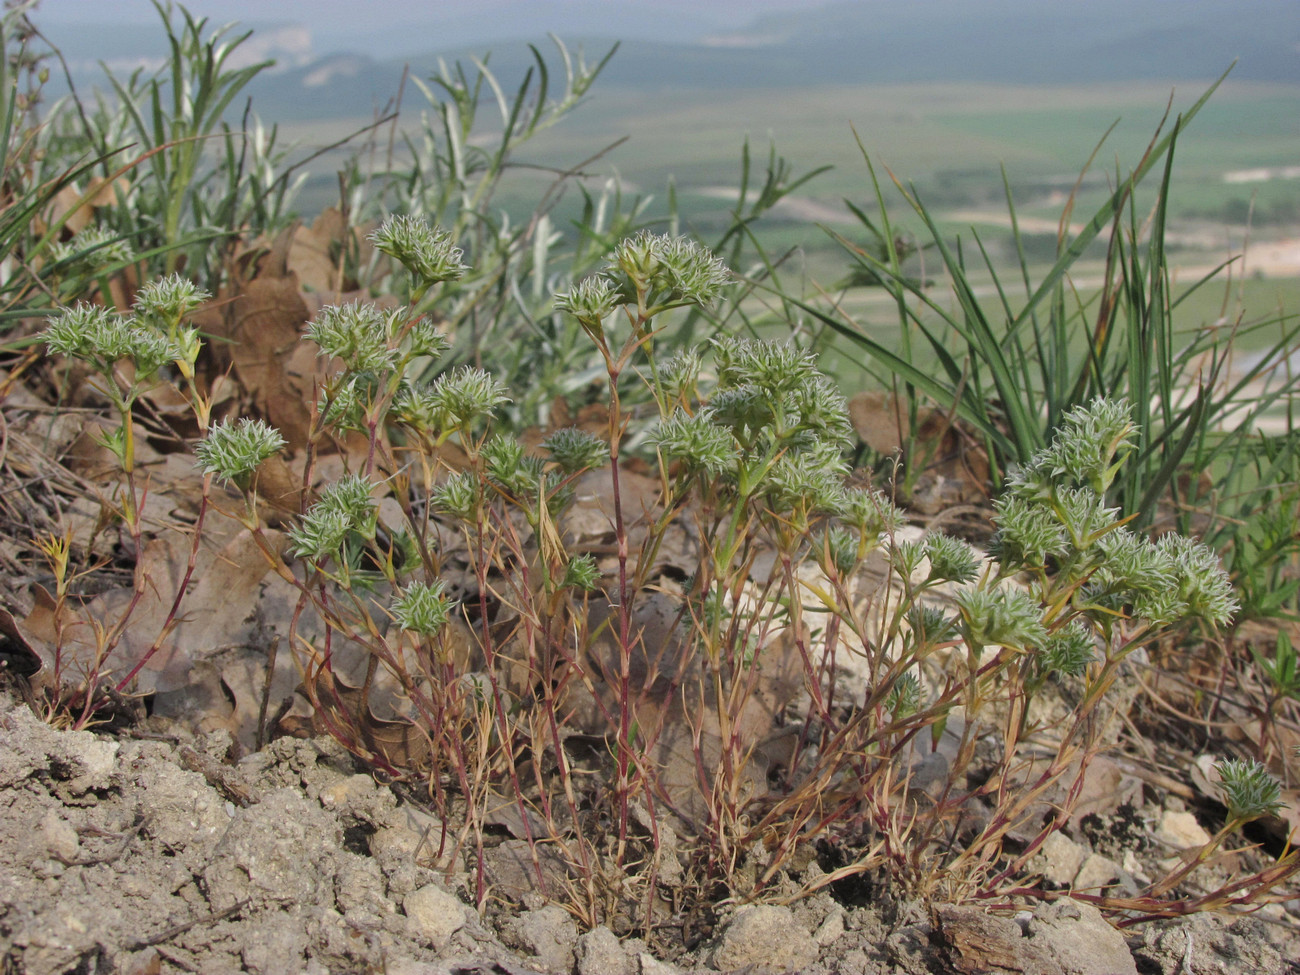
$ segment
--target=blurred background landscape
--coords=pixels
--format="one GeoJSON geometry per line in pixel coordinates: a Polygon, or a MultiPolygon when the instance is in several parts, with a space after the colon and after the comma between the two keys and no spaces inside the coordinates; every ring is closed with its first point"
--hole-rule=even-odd
{"type": "MultiPolygon", "coordinates": [[[[922,0],[912,3],[798,0],[711,3],[530,0],[438,4],[199,0],[187,8],[214,27],[238,20],[232,38],[252,29],[229,66],[273,60],[245,89],[254,114],[302,159],[395,112],[391,122],[314,159],[294,204],[306,217],[340,201],[338,172],[351,158],[376,170],[406,164],[436,92],[420,90],[444,66],[485,61],[508,98],[535,62],[530,45],[561,70],[551,33],[590,66],[618,47],[581,103],[561,124],[533,136],[494,191],[494,205],[517,216],[530,211],[560,174],[580,169],[580,184],[595,192],[613,186],[647,218],[709,241],[732,224],[747,144],[755,189],[772,163],[790,179],[818,172],[780,200],[754,229],[768,249],[792,252],[816,288],[842,284],[847,272],[838,232],[852,237],[862,227],[849,207],[875,204],[865,159],[913,190],[947,233],[976,233],[996,262],[1015,256],[1005,195],[1012,190],[1025,256],[1051,264],[1065,204],[1076,191],[1076,211],[1090,211],[1137,162],[1168,109],[1165,129],[1231,66],[1229,76],[1176,147],[1166,244],[1176,279],[1191,283],[1230,257],[1231,300],[1260,310],[1296,307],[1300,292],[1300,20],[1287,0],[1109,0],[1066,6],[1021,0],[922,0]]],[[[82,91],[103,84],[104,65],[121,77],[164,64],[168,51],[158,12],[147,0],[115,2],[111,22],[94,0],[47,0],[38,8],[37,23],[64,56],[71,81],[82,91]]],[[[1227,292],[1203,288],[1181,311],[1192,326],[1231,316],[1227,292]]],[[[571,186],[551,211],[556,227],[571,226],[584,202],[571,186]]],[[[501,116],[480,112],[485,141],[501,116]]]]}
{"type": "MultiPolygon", "coordinates": [[[[256,114],[306,150],[330,143],[388,108],[401,108],[403,125],[416,123],[423,99],[410,83],[396,104],[404,73],[425,80],[444,62],[483,56],[508,92],[532,63],[530,42],[550,56],[549,32],[594,63],[617,41],[619,48],[579,111],[530,146],[530,163],[568,166],[629,137],[588,169],[598,175],[619,175],[626,190],[662,198],[672,178],[684,219],[701,226],[723,219],[723,187],[735,187],[743,140],[764,157],[771,142],[798,172],[829,164],[835,168],[807,184],[781,214],[794,223],[845,218],[840,199],[864,197],[864,171],[854,129],[872,158],[918,188],[928,203],[976,225],[990,199],[1006,218],[999,166],[1005,165],[1025,216],[1049,217],[1110,125],[1118,120],[1090,178],[1102,187],[1116,157],[1131,162],[1146,144],[1172,93],[1175,114],[1235,62],[1231,74],[1179,150],[1173,213],[1180,220],[1292,232],[1300,223],[1300,18],[1288,0],[1104,0],[1071,6],[1019,0],[949,0],[684,4],[545,0],[362,4],[201,0],[187,6],[214,26],[237,20],[255,34],[237,53],[242,61],[275,60],[248,88],[256,114]]],[[[110,22],[104,5],[86,0],[45,0],[37,21],[63,53],[78,85],[97,84],[103,62],[119,73],[161,64],[168,51],[157,13],[146,0],[115,1],[110,22]]],[[[336,184],[326,159],[301,202],[308,210],[328,203],[336,184]]]]}

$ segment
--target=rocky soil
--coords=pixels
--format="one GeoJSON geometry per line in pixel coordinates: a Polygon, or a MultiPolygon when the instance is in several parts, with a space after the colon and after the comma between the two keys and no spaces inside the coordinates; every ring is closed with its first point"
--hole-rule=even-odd
{"type": "MultiPolygon", "coordinates": [[[[1037,973],[1041,975],[1229,975],[1300,972],[1296,914],[1277,904],[1250,917],[1198,916],[1118,931],[1088,904],[1066,898],[1011,917],[953,905],[927,911],[915,904],[842,902],[824,894],[786,906],[740,906],[700,943],[661,959],[641,940],[620,941],[606,927],[582,932],[562,907],[526,893],[517,901],[495,896],[482,916],[466,900],[469,874],[432,869],[439,830],[432,816],[359,770],[332,741],[282,738],[234,763],[228,733],[197,736],[156,718],[119,735],[54,730],[11,696],[0,697],[0,971],[8,975],[223,973],[386,973],[390,975],[526,975],[533,972],[603,975],[715,972],[904,975],[910,973],[1037,973]]],[[[1045,870],[1077,874],[1091,857],[1104,857],[1096,838],[1077,837],[1049,852],[1045,870]]],[[[509,890],[513,862],[505,840],[490,867],[495,891],[509,890]]],[[[1139,824],[1154,838],[1179,822],[1166,816],[1139,824]]]]}

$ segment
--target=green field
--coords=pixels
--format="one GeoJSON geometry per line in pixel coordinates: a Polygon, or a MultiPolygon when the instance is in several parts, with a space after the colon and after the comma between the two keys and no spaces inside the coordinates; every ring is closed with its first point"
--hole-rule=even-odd
{"type": "MultiPolygon", "coordinates": [[[[1169,86],[1150,82],[1062,87],[934,84],[757,91],[603,89],[598,81],[584,105],[524,148],[494,201],[517,220],[531,211],[558,173],[599,155],[582,169],[592,193],[617,178],[626,198],[650,197],[647,212],[667,220],[668,187],[675,192],[678,226],[712,242],[728,224],[740,175],[742,145],[750,140],[754,185],[762,185],[771,145],[796,176],[822,166],[834,167],[800,188],[792,205],[776,210],[758,225],[760,240],[771,254],[787,254],[785,287],[797,284],[808,294],[836,289],[851,264],[825,227],[864,244],[866,236],[842,203],[847,198],[870,212],[876,209],[863,149],[885,182],[892,172],[939,216],[945,234],[962,238],[973,256],[976,231],[1002,269],[1013,259],[1001,170],[1009,177],[1032,265],[1045,269],[1055,250],[1055,227],[1080,171],[1110,127],[1115,125],[1081,184],[1073,219],[1086,218],[1122,173],[1135,166],[1173,99],[1165,129],[1206,90],[1207,82],[1169,86]],[[602,156],[602,151],[626,135],[628,140],[602,156]]],[[[1195,271],[1222,261],[1245,237],[1244,218],[1252,216],[1251,240],[1267,241],[1296,235],[1300,227],[1300,178],[1228,182],[1225,173],[1300,164],[1300,86],[1226,81],[1177,143],[1170,214],[1170,264],[1189,270],[1175,279],[1185,289],[1195,271]]],[[[1300,277],[1260,277],[1249,269],[1199,290],[1178,308],[1178,328],[1198,329],[1216,321],[1259,320],[1300,308],[1300,277]]],[[[898,327],[893,308],[868,289],[856,289],[843,297],[846,308],[866,326],[885,337],[898,327]]],[[[344,157],[337,152],[317,163],[301,203],[307,212],[337,200],[337,181],[331,173],[344,157]]],[[[305,145],[328,143],[364,121],[340,120],[324,125],[285,126],[285,135],[305,145]]],[[[1101,278],[1104,250],[1101,241],[1076,269],[1076,285],[1086,301],[1101,278]]],[[[891,216],[903,233],[924,237],[923,228],[895,189],[887,187],[891,216]]],[[[578,213],[579,195],[570,190],[553,212],[561,229],[578,213]]],[[[402,124],[409,132],[418,130],[419,110],[408,89],[402,124]]],[[[382,131],[370,158],[384,160],[389,132],[382,131]]],[[[1265,342],[1257,332],[1244,340],[1247,348],[1265,342]]],[[[494,111],[481,113],[486,121],[500,123],[494,111]]]]}
{"type": "MultiPolygon", "coordinates": [[[[1005,165],[1015,184],[1031,190],[1069,185],[1112,123],[1118,123],[1099,155],[1095,178],[1103,181],[1117,156],[1123,165],[1135,162],[1162,117],[1172,88],[1150,82],[1058,88],[939,84],[744,92],[681,89],[652,92],[601,89],[598,81],[584,106],[529,144],[525,162],[566,169],[627,136],[627,141],[589,167],[590,172],[618,176],[637,191],[661,195],[671,177],[680,190],[736,185],[742,143],[749,139],[756,157],[764,158],[770,143],[800,172],[826,165],[835,167],[808,187],[808,196],[835,204],[842,197],[866,199],[868,189],[855,130],[873,161],[923,189],[968,205],[998,194],[998,168],[1005,165]]],[[[1177,169],[1180,180],[1198,185],[1196,204],[1231,171],[1296,164],[1300,133],[1300,87],[1226,81],[1179,144],[1177,169]]],[[[336,123],[284,126],[285,135],[306,145],[322,145],[366,120],[340,120],[336,123]]],[[[1188,82],[1174,88],[1173,114],[1191,104],[1208,86],[1188,82]]],[[[418,111],[409,91],[403,126],[418,126],[418,111]]],[[[1300,180],[1293,180],[1280,194],[1300,198],[1300,180]]],[[[1226,189],[1223,194],[1250,195],[1251,183],[1226,189]]]]}

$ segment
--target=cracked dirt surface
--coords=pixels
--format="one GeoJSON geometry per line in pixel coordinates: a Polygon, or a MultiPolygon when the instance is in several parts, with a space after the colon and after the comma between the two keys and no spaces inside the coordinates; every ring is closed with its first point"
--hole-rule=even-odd
{"type": "MultiPolygon", "coordinates": [[[[465,900],[471,874],[457,866],[436,870],[439,825],[426,811],[357,769],[351,757],[327,739],[282,738],[232,763],[229,734],[192,735],[178,725],[153,719],[123,735],[52,729],[11,696],[0,697],[0,970],[15,975],[213,973],[389,973],[393,975],[526,975],[536,973],[808,972],[814,975],[905,975],[909,973],[1035,972],[1080,975],[1199,975],[1300,972],[1296,917],[1279,904],[1248,918],[1198,916],[1117,932],[1089,905],[1065,899],[1011,917],[955,905],[927,911],[914,904],[822,894],[789,905],[741,906],[689,949],[657,953],[641,939],[619,940],[604,926],[584,933],[562,908],[528,892],[515,902],[494,896],[481,914],[465,900]]],[[[500,883],[507,877],[507,840],[490,869],[500,883]]]]}

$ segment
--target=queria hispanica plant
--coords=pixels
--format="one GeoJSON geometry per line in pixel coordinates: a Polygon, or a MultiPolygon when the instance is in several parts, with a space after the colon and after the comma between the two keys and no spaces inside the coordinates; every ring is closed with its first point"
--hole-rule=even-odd
{"type": "MultiPolygon", "coordinates": [[[[193,574],[209,507],[210,473],[203,480],[196,518],[190,533],[188,565],[176,588],[172,600],[163,624],[142,653],[125,661],[119,647],[145,592],[165,589],[165,581],[151,577],[142,558],[146,527],[143,507],[149,486],[137,477],[137,404],[148,389],[170,382],[190,408],[201,432],[209,430],[213,398],[195,383],[195,369],[201,347],[198,331],[187,319],[209,296],[176,274],[140,288],[130,315],[121,315],[101,305],[79,304],[51,318],[43,336],[48,352],[85,363],[91,374],[90,385],[108,401],[117,423],[94,434],[95,441],[111,455],[121,475],[115,494],[100,499],[104,525],[120,523],[134,566],[131,598],[114,620],[78,618],[71,593],[67,541],[53,536],[37,542],[52,568],[56,590],[53,619],[72,621],[58,626],[50,684],[53,692],[49,717],[64,713],[77,728],[90,722],[109,697],[127,690],[145,665],[163,647],[180,616],[181,605],[193,574]],[[65,644],[74,626],[91,635],[65,644]]],[[[263,460],[283,447],[283,439],[266,427],[257,452],[263,460]]],[[[200,444],[201,459],[212,442],[200,444]]]]}
{"type": "MultiPolygon", "coordinates": [[[[707,304],[729,283],[725,267],[689,240],[642,234],[619,243],[606,267],[555,300],[588,334],[606,365],[609,407],[603,431],[557,430],[534,451],[492,431],[492,413],[510,393],[488,373],[466,367],[426,384],[408,377],[446,344],[431,323],[413,312],[352,305],[322,310],[309,334],[341,367],[325,385],[315,419],[319,449],[352,441],[356,469],[322,491],[292,533],[287,563],[268,541],[263,550],[303,593],[294,644],[320,725],[376,769],[425,782],[444,829],[435,851],[450,872],[468,862],[478,905],[489,897],[487,827],[505,823],[527,852],[537,887],[587,922],[653,933],[669,911],[705,917],[718,901],[804,894],[855,874],[883,874],[912,894],[956,899],[1015,896],[1031,857],[1067,820],[1092,757],[1105,747],[1110,692],[1136,650],[1188,620],[1224,625],[1237,607],[1219,560],[1201,544],[1172,534],[1154,542],[1129,530],[1105,497],[1135,444],[1126,404],[1099,400],[1066,413],[1057,435],[1010,479],[991,559],[942,534],[902,539],[902,515],[875,490],[847,483],[845,402],[808,354],[786,345],[723,338],[660,362],[655,336],[677,309],[707,304]],[[649,477],[637,472],[622,392],[629,380],[647,385],[660,414],[643,440],[653,451],[649,477]],[[594,544],[570,520],[579,497],[605,521],[594,544]],[[669,551],[690,553],[688,571],[668,570],[669,551]],[[827,870],[802,870],[816,847],[827,870]],[[317,634],[306,625],[309,608],[326,624],[317,634]],[[1035,706],[1053,694],[1065,709],[1035,706]],[[1031,840],[1011,847],[1013,829],[1031,840]]],[[[424,295],[465,271],[449,237],[415,218],[393,218],[373,238],[407,267],[424,295]]],[[[246,466],[226,466],[224,448],[206,447],[205,469],[250,493],[246,466]]],[[[1244,884],[1252,895],[1295,873],[1294,858],[1244,884]]]]}

